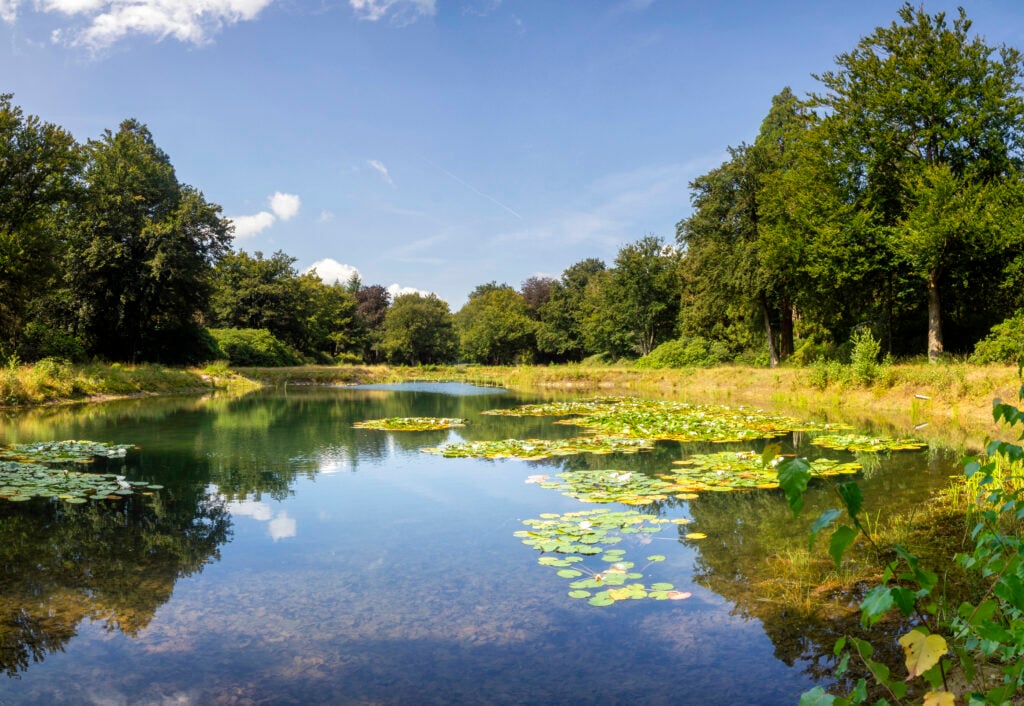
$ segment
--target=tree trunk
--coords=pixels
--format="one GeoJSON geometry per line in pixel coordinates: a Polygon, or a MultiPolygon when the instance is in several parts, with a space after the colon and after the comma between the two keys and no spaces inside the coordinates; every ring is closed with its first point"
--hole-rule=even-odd
{"type": "Polygon", "coordinates": [[[770,314],[765,297],[761,295],[761,306],[764,319],[767,340],[769,351],[769,364],[772,369],[779,365],[779,357],[776,345],[775,336],[772,327],[770,314]]]}
{"type": "Polygon", "coordinates": [[[781,318],[779,336],[779,356],[780,360],[784,360],[790,357],[794,351],[794,340],[793,321],[794,315],[793,308],[788,299],[783,298],[781,308],[781,318]]]}
{"type": "Polygon", "coordinates": [[[935,363],[943,352],[943,344],[941,322],[941,306],[939,290],[940,271],[937,269],[930,272],[927,279],[928,295],[928,354],[929,362],[935,363]]]}

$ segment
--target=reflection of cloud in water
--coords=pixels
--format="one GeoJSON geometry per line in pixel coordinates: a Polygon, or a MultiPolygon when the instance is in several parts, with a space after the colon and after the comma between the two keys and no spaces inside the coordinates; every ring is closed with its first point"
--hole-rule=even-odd
{"type": "Polygon", "coordinates": [[[242,501],[232,501],[226,502],[226,508],[233,516],[245,516],[261,522],[268,522],[268,533],[274,542],[280,539],[295,537],[297,533],[297,524],[295,519],[290,517],[286,511],[281,510],[275,514],[273,508],[265,502],[247,499],[242,501]]]}

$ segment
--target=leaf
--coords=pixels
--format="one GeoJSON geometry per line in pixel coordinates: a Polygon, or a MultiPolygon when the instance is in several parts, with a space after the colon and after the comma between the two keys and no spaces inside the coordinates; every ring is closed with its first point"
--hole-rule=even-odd
{"type": "Polygon", "coordinates": [[[817,686],[801,695],[799,702],[799,706],[830,706],[835,702],[835,697],[829,694],[821,687],[817,686]]]}
{"type": "Polygon", "coordinates": [[[850,517],[855,519],[862,509],[863,495],[860,486],[854,482],[848,482],[837,485],[837,492],[843,500],[850,517]]]}
{"type": "Polygon", "coordinates": [[[805,459],[790,459],[781,463],[778,468],[779,485],[783,490],[790,508],[796,518],[803,509],[803,494],[806,490],[810,478],[809,465],[805,459]]]}
{"type": "Polygon", "coordinates": [[[860,606],[864,617],[868,619],[869,624],[873,624],[878,618],[892,607],[893,603],[893,597],[889,588],[885,586],[876,586],[868,592],[860,606]]]}
{"type": "Polygon", "coordinates": [[[918,630],[914,630],[899,638],[899,642],[903,648],[905,655],[905,660],[909,675],[907,679],[919,676],[933,667],[948,650],[946,640],[940,635],[933,634],[926,635],[918,630]]]}
{"type": "Polygon", "coordinates": [[[842,513],[835,509],[829,509],[824,512],[816,519],[811,528],[808,547],[808,551],[812,550],[817,536],[821,530],[830,526],[842,513]]]}
{"type": "Polygon", "coordinates": [[[955,706],[955,697],[952,693],[944,691],[940,691],[938,692],[927,692],[924,697],[923,706],[955,706]]]}
{"type": "Polygon", "coordinates": [[[846,525],[842,525],[835,530],[831,538],[829,548],[829,553],[838,569],[841,563],[842,557],[845,552],[853,542],[857,535],[857,530],[846,525]]]}

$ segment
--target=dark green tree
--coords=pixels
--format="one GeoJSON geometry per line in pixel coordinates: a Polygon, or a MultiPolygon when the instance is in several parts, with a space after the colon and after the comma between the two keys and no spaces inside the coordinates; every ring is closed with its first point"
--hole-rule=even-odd
{"type": "Polygon", "coordinates": [[[509,287],[497,287],[488,289],[471,297],[464,307],[456,314],[455,319],[463,354],[471,361],[494,365],[507,365],[532,357],[535,325],[523,296],[509,287]]]}
{"type": "Polygon", "coordinates": [[[1012,261],[1019,252],[1020,238],[998,227],[1002,219],[984,215],[1011,207],[1016,198],[1007,194],[1006,183],[1017,181],[1024,143],[1024,100],[1021,95],[1022,56],[1015,48],[989,46],[982,38],[970,35],[971,24],[962,8],[950,25],[944,13],[930,15],[908,3],[899,10],[899,20],[861,39],[856,48],[835,58],[838,69],[818,76],[825,90],[813,97],[812,105],[825,111],[819,136],[832,150],[831,159],[842,165],[858,209],[869,214],[888,239],[890,250],[918,279],[928,310],[928,355],[933,361],[943,350],[943,292],[977,262],[1012,261]]]}
{"type": "Polygon", "coordinates": [[[390,294],[386,288],[381,285],[362,286],[355,294],[357,302],[356,319],[359,332],[359,343],[362,353],[363,360],[367,362],[377,362],[380,357],[380,345],[383,334],[383,323],[391,302],[390,294]]]}
{"type": "Polygon", "coordinates": [[[42,122],[38,117],[24,114],[21,108],[12,104],[12,94],[0,94],[0,352],[11,352],[17,349],[29,312],[31,303],[52,287],[52,279],[59,271],[62,244],[56,221],[78,193],[76,181],[82,165],[81,150],[71,135],[58,126],[42,122]]]}
{"type": "Polygon", "coordinates": [[[415,293],[401,295],[395,298],[384,319],[381,348],[390,363],[412,365],[441,363],[454,359],[458,346],[453,317],[447,304],[432,294],[425,296],[415,293]]]}
{"type": "Polygon", "coordinates": [[[85,147],[88,159],[83,176],[87,192],[69,225],[72,230],[65,271],[81,327],[93,352],[112,360],[192,361],[208,352],[197,318],[206,307],[212,287],[212,267],[228,250],[231,238],[229,221],[220,217],[220,207],[206,201],[201,192],[178,182],[169,157],[156,145],[148,128],[134,120],[125,120],[116,133],[108,131],[85,147]]]}
{"type": "Polygon", "coordinates": [[[604,262],[595,258],[589,258],[572,265],[563,272],[561,278],[551,283],[548,299],[538,309],[540,320],[536,333],[537,345],[540,353],[555,360],[570,361],[581,361],[588,351],[584,341],[583,324],[585,317],[585,303],[588,284],[592,277],[606,269],[604,262]]]}
{"type": "Polygon", "coordinates": [[[306,293],[295,266],[296,258],[279,251],[267,258],[259,250],[251,255],[243,250],[226,255],[217,265],[214,280],[215,285],[209,308],[211,325],[221,328],[245,328],[269,330],[274,336],[296,349],[307,347],[306,315],[309,309],[306,293]]]}

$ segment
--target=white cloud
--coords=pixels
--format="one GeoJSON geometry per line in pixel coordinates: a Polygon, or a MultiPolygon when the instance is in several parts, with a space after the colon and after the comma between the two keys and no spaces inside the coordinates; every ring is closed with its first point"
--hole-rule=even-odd
{"type": "Polygon", "coordinates": [[[292,218],[299,212],[301,205],[301,200],[298,195],[276,192],[268,198],[268,203],[273,213],[264,210],[254,215],[240,216],[231,218],[235,227],[235,238],[242,239],[254,236],[271,227],[277,220],[286,221],[292,218]]]}
{"type": "Polygon", "coordinates": [[[242,239],[254,236],[270,227],[276,220],[274,215],[266,211],[262,211],[254,215],[236,217],[232,218],[235,228],[234,234],[236,238],[242,239]]]}
{"type": "Polygon", "coordinates": [[[286,512],[281,512],[268,524],[268,532],[274,542],[280,539],[295,537],[297,533],[297,529],[296,520],[288,516],[286,512]]]}
{"type": "Polygon", "coordinates": [[[393,283],[386,288],[392,299],[398,296],[406,294],[418,294],[423,297],[427,297],[434,293],[427,291],[418,289],[411,287],[404,287],[396,283],[393,283]]]}
{"type": "MultiPolygon", "coordinates": [[[[107,48],[126,36],[138,34],[151,36],[161,40],[168,37],[192,44],[203,44],[226,25],[253,19],[274,0],[36,0],[32,6],[37,13],[58,14],[70,20],[80,20],[71,26],[55,30],[52,35],[54,41],[88,48],[94,51],[107,48]]],[[[16,20],[21,0],[0,0],[0,19],[11,24],[16,20]]]]}
{"type": "Polygon", "coordinates": [[[317,222],[324,223],[329,222],[334,220],[335,214],[329,210],[325,209],[321,211],[317,222]]]}
{"type": "Polygon", "coordinates": [[[370,21],[377,21],[388,16],[397,24],[409,24],[422,17],[428,17],[436,15],[436,0],[348,0],[358,18],[370,21]]]}
{"type": "Polygon", "coordinates": [[[387,167],[381,162],[377,160],[368,160],[367,164],[381,175],[385,182],[394,187],[394,182],[390,176],[387,167]]]}
{"type": "Polygon", "coordinates": [[[301,198],[297,195],[279,192],[275,192],[269,199],[269,204],[275,215],[283,221],[287,221],[293,217],[299,212],[301,205],[301,198]]]}
{"type": "Polygon", "coordinates": [[[359,275],[358,269],[352,266],[342,263],[330,258],[326,258],[317,261],[305,271],[306,273],[315,270],[320,279],[325,283],[329,285],[333,285],[337,282],[344,283],[348,281],[353,274],[359,275]]]}

